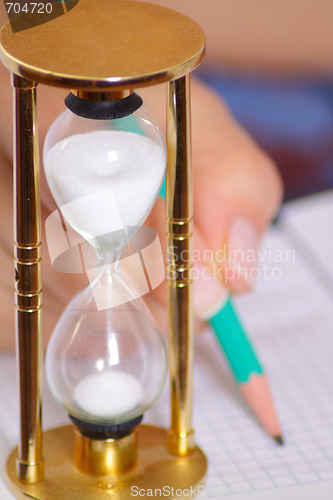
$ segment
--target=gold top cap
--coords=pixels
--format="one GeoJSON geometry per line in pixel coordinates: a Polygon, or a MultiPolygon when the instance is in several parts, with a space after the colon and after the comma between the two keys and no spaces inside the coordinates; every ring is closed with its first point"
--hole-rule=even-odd
{"type": "Polygon", "coordinates": [[[13,33],[9,22],[5,24],[0,33],[0,57],[5,66],[12,72],[26,79],[51,85],[69,88],[100,90],[114,90],[131,89],[169,81],[183,76],[193,70],[202,59],[205,47],[205,36],[199,25],[186,16],[167,8],[133,0],[80,0],[78,4],[65,14],[41,25],[13,33]]]}

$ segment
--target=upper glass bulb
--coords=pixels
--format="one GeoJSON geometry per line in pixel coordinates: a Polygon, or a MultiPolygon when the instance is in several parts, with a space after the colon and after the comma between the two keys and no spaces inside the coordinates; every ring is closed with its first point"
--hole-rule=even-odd
{"type": "Polygon", "coordinates": [[[107,247],[113,247],[119,235],[115,232],[127,228],[127,238],[131,237],[135,231],[145,220],[157,197],[164,178],[166,165],[166,150],[163,136],[154,119],[141,107],[138,111],[124,118],[112,120],[98,120],[79,117],[68,110],[64,111],[52,125],[46,137],[43,156],[45,175],[52,194],[64,217],[75,230],[88,241],[98,238],[97,243],[107,247]]]}

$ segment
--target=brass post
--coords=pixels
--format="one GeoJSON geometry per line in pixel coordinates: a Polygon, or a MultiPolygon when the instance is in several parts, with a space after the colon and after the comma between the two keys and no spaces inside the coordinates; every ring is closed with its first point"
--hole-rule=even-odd
{"type": "Polygon", "coordinates": [[[195,447],[192,425],[193,383],[193,315],[191,270],[192,264],[193,202],[193,192],[191,163],[190,96],[189,91],[190,77],[187,75],[168,84],[167,138],[168,156],[167,187],[167,267],[168,301],[169,362],[171,389],[171,427],[168,434],[168,449],[170,453],[179,456],[185,456],[191,453],[195,447]]]}
{"type": "Polygon", "coordinates": [[[14,90],[14,241],[16,332],[20,398],[20,433],[17,464],[18,479],[22,482],[31,484],[43,481],[43,474],[41,408],[42,339],[41,332],[41,223],[38,148],[36,112],[36,84],[13,74],[12,83],[14,90]]]}

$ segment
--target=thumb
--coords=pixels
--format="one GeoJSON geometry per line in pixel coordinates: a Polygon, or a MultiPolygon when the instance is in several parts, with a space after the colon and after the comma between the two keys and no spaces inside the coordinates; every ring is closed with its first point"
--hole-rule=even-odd
{"type": "MultiPolygon", "coordinates": [[[[195,192],[195,223],[207,244],[213,251],[210,261],[223,270],[223,279],[225,283],[232,291],[237,293],[249,290],[256,278],[256,271],[258,264],[258,253],[261,237],[274,216],[280,203],[281,189],[276,173],[270,166],[270,161],[251,151],[240,153],[228,158],[218,166],[196,171],[195,184],[199,185],[195,192]]],[[[203,256],[202,260],[207,262],[207,258],[203,256]]]]}
{"type": "Polygon", "coordinates": [[[209,265],[213,263],[222,273],[222,279],[232,292],[238,293],[249,291],[257,275],[255,271],[257,267],[258,253],[261,237],[277,211],[282,197],[282,183],[278,172],[273,162],[256,144],[238,123],[233,118],[220,97],[200,86],[195,89],[197,102],[206,104],[199,111],[201,117],[196,119],[196,110],[194,106],[193,127],[194,206],[195,224],[206,243],[214,251],[209,263],[205,257],[200,259],[209,265]]]}

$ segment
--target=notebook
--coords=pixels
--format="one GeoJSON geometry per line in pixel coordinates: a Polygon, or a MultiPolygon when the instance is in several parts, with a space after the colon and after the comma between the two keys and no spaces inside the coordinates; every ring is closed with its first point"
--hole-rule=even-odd
{"type": "MultiPolygon", "coordinates": [[[[278,222],[268,233],[260,251],[261,275],[253,292],[234,301],[267,372],[286,441],[285,447],[279,447],[265,433],[248,409],[241,398],[213,334],[208,330],[196,339],[194,381],[194,424],[197,443],[206,453],[209,463],[207,482],[200,498],[224,499],[271,500],[280,499],[289,500],[332,500],[333,496],[333,232],[333,192],[328,192],[284,205],[278,222]]],[[[14,356],[0,354],[0,456],[2,469],[9,450],[16,444],[18,424],[15,376],[16,371],[14,356]]],[[[68,423],[67,416],[51,397],[45,382],[44,387],[44,427],[48,428],[68,423]]],[[[145,422],[167,427],[169,410],[168,385],[145,417],[145,422]]],[[[0,480],[0,500],[9,500],[13,498],[0,480]]]]}

